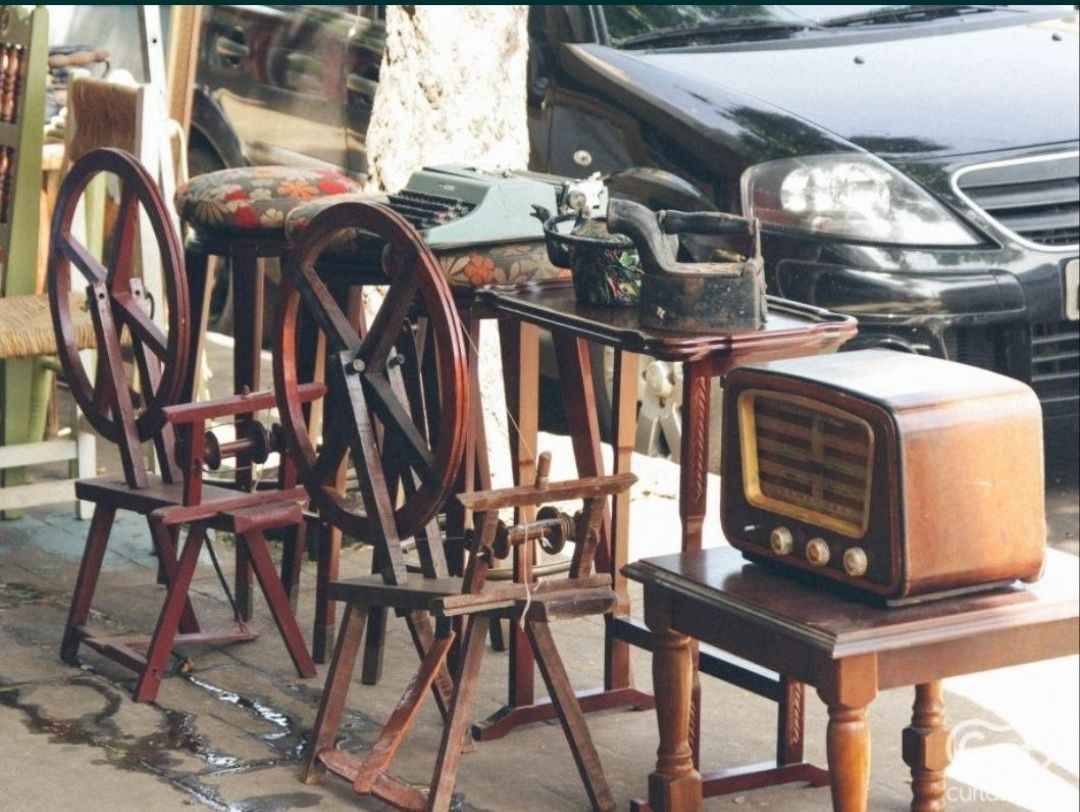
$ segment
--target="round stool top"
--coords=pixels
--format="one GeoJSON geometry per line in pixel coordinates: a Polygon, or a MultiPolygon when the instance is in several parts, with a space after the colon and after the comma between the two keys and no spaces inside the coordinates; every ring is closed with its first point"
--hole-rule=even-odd
{"type": "Polygon", "coordinates": [[[176,190],[176,205],[179,217],[203,235],[270,236],[284,236],[285,217],[297,206],[320,198],[361,191],[361,184],[332,169],[314,169],[280,166],[260,166],[226,169],[197,176],[176,190]]]}
{"type": "MultiPolygon", "coordinates": [[[[553,265],[549,260],[543,239],[531,241],[453,246],[431,245],[432,250],[453,288],[477,288],[489,285],[516,286],[566,280],[570,279],[570,271],[553,265]]],[[[285,229],[287,240],[292,244],[302,235],[313,218],[324,209],[340,201],[361,199],[373,202],[387,202],[386,196],[378,195],[347,195],[339,197],[318,199],[295,208],[286,215],[285,229]]],[[[341,259],[362,255],[364,247],[371,248],[373,237],[359,229],[347,229],[336,234],[326,248],[329,257],[341,259]]]]}

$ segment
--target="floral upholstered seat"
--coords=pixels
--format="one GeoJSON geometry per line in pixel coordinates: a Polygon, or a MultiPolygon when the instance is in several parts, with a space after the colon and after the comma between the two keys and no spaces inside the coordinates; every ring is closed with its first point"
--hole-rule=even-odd
{"type": "MultiPolygon", "coordinates": [[[[570,279],[570,271],[553,265],[549,262],[543,239],[533,241],[452,247],[433,247],[433,251],[453,288],[476,288],[489,285],[504,286],[515,286],[570,279]]],[[[285,226],[286,236],[289,242],[295,242],[315,216],[324,209],[342,200],[357,199],[386,203],[386,197],[374,195],[348,195],[343,197],[319,199],[295,208],[287,214],[285,226]]],[[[369,238],[358,228],[341,232],[333,238],[327,248],[330,257],[338,259],[363,256],[365,243],[370,246],[369,238]]]]}
{"type": "Polygon", "coordinates": [[[268,231],[282,232],[287,214],[298,206],[325,197],[361,191],[359,183],[332,169],[314,169],[278,166],[262,166],[228,169],[197,176],[176,191],[176,205],[179,216],[201,234],[248,236],[259,236],[268,231]]]}

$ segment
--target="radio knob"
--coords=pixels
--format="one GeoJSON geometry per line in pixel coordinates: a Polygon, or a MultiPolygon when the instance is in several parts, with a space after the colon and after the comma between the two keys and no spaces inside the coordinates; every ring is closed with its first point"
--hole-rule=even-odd
{"type": "Polygon", "coordinates": [[[806,550],[806,557],[809,563],[815,567],[824,567],[829,561],[831,553],[827,542],[823,538],[817,537],[812,539],[807,543],[806,550]]]}
{"type": "Polygon", "coordinates": [[[772,530],[770,534],[770,545],[774,553],[781,556],[787,555],[791,553],[793,548],[793,537],[791,531],[785,527],[781,526],[772,530]]]}
{"type": "Polygon", "coordinates": [[[859,547],[852,547],[845,551],[843,558],[843,562],[844,568],[848,575],[855,577],[861,577],[867,572],[868,566],[868,559],[864,550],[859,547]]]}

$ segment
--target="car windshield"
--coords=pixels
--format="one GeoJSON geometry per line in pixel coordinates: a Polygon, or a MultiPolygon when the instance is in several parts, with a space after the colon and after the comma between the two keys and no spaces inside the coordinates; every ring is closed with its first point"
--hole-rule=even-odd
{"type": "Polygon", "coordinates": [[[609,5],[602,7],[609,40],[612,45],[623,48],[681,46],[722,42],[739,42],[792,36],[806,32],[822,32],[862,26],[885,25],[916,25],[932,20],[998,11],[1021,12],[1036,8],[1046,11],[1046,6],[988,5],[809,5],[795,6],[773,5],[609,5]]]}

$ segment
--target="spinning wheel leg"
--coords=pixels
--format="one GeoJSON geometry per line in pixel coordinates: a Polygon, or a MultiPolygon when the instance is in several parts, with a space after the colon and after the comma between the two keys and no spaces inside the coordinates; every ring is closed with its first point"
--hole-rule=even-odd
{"type": "Polygon", "coordinates": [[[312,734],[308,760],[302,775],[302,781],[309,784],[322,782],[326,769],[319,757],[324,750],[332,749],[339,729],[349,686],[357,658],[365,623],[365,608],[351,603],[346,609],[324,688],[321,701],[312,734]]]}
{"type": "Polygon", "coordinates": [[[529,620],[526,624],[526,633],[535,654],[536,661],[557,711],[575,762],[593,808],[599,810],[613,810],[616,805],[605,778],[598,754],[593,743],[584,717],[547,624],[529,620]]]}
{"type": "MultiPolygon", "coordinates": [[[[151,535],[159,560],[159,565],[163,572],[164,578],[163,584],[167,587],[171,586],[176,577],[178,528],[174,527],[170,528],[152,520],[147,520],[151,535]]],[[[185,602],[179,625],[179,630],[184,633],[196,633],[201,630],[189,598],[185,602]]]]}
{"type": "Polygon", "coordinates": [[[77,629],[87,621],[107,545],[109,534],[115,517],[116,507],[99,503],[95,507],[80,568],[78,575],[60,650],[61,659],[68,664],[75,665],[80,640],[77,629]]]}
{"type": "Polygon", "coordinates": [[[461,744],[466,733],[469,713],[472,704],[489,627],[490,619],[484,615],[477,615],[470,620],[465,634],[463,659],[454,687],[449,718],[444,726],[433,779],[429,792],[427,812],[444,812],[450,808],[457,769],[461,754],[461,744]]]}
{"type": "Polygon", "coordinates": [[[319,536],[316,579],[315,612],[312,653],[315,661],[321,664],[327,662],[327,654],[330,642],[333,638],[335,622],[335,604],[328,596],[328,589],[330,582],[338,578],[342,533],[338,528],[320,525],[319,536]]]}
{"type": "Polygon", "coordinates": [[[281,582],[278,578],[269,552],[265,536],[259,531],[251,531],[241,537],[238,541],[247,551],[256,576],[277,627],[283,639],[298,674],[304,678],[316,676],[316,669],[308,652],[298,625],[289,605],[289,601],[281,582]]]}
{"type": "MultiPolygon", "coordinates": [[[[406,617],[406,623],[414,643],[415,648],[422,659],[438,644],[441,638],[437,638],[432,627],[431,618],[427,612],[421,611],[412,611],[406,617]]],[[[445,721],[448,713],[453,691],[453,681],[445,659],[435,676],[432,686],[433,695],[441,715],[445,721]]]]}
{"type": "Polygon", "coordinates": [[[134,694],[135,702],[152,701],[156,696],[175,637],[181,614],[184,608],[197,561],[205,539],[205,526],[196,523],[190,528],[173,578],[146,656],[146,663],[137,682],[134,694]]]}

